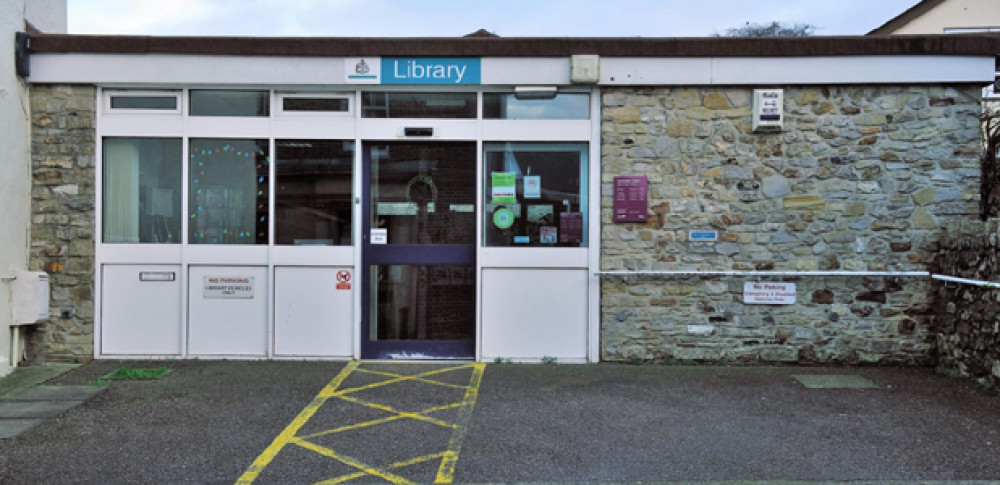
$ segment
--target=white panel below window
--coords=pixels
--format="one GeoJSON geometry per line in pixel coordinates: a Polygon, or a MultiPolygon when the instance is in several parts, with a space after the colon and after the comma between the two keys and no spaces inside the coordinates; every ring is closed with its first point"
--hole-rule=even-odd
{"type": "Polygon", "coordinates": [[[179,355],[181,351],[182,310],[181,301],[181,267],[173,265],[105,265],[102,270],[101,353],[105,355],[179,355]]]}
{"type": "Polygon", "coordinates": [[[188,355],[241,356],[266,356],[268,287],[266,267],[246,266],[191,266],[189,281],[189,316],[188,355]]]}
{"type": "Polygon", "coordinates": [[[488,361],[497,358],[520,360],[540,360],[546,357],[553,357],[560,361],[586,361],[588,346],[588,275],[586,270],[536,269],[484,269],[482,279],[482,359],[488,361]]]}
{"type": "Polygon", "coordinates": [[[356,284],[353,268],[337,267],[275,267],[275,330],[274,353],[279,356],[337,357],[351,358],[353,349],[352,337],[353,317],[353,292],[356,284]]]}

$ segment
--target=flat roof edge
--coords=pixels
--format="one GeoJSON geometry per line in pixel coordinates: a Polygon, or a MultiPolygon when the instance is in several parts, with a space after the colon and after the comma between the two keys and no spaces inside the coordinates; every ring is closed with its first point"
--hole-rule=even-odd
{"type": "Polygon", "coordinates": [[[548,57],[578,54],[637,57],[724,57],[878,55],[973,55],[994,56],[1000,54],[1000,34],[980,34],[753,38],[706,37],[702,38],[545,38],[520,37],[502,38],[309,38],[121,36],[57,34],[31,34],[31,51],[39,53],[175,54],[253,56],[365,56],[406,57],[548,57]]]}

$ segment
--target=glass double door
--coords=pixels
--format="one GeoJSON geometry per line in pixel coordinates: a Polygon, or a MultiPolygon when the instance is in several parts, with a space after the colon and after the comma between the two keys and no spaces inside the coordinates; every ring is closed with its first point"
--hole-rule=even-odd
{"type": "Polygon", "coordinates": [[[475,357],[476,307],[476,144],[472,142],[426,142],[395,141],[364,143],[363,150],[362,302],[362,359],[469,359],[475,357]]]}

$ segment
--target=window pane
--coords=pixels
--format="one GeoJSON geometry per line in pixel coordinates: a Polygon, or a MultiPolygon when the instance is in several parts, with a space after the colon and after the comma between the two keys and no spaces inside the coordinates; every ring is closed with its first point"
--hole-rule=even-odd
{"type": "Polygon", "coordinates": [[[475,338],[475,266],[444,266],[370,265],[372,300],[370,307],[370,340],[471,340],[475,338]]]}
{"type": "Polygon", "coordinates": [[[124,95],[122,96],[111,96],[111,109],[161,110],[177,110],[177,96],[130,96],[124,95]]]}
{"type": "Polygon", "coordinates": [[[268,140],[209,139],[190,139],[189,242],[195,244],[266,244],[268,240],[267,206],[268,202],[268,140]]]}
{"type": "Polygon", "coordinates": [[[362,96],[363,110],[361,115],[365,118],[477,118],[476,93],[410,93],[388,92],[365,92],[362,96]]]}
{"type": "Polygon", "coordinates": [[[268,91],[211,90],[190,90],[190,115],[195,116],[231,116],[254,117],[269,117],[269,105],[270,97],[268,91]]]}
{"type": "Polygon", "coordinates": [[[558,93],[554,99],[519,99],[512,93],[485,93],[484,98],[484,119],[540,119],[544,120],[563,119],[589,119],[589,93],[558,93]]]}
{"type": "Polygon", "coordinates": [[[282,100],[282,109],[285,111],[326,112],[349,112],[349,100],[345,98],[320,98],[298,97],[284,97],[282,100]]]}
{"type": "Polygon", "coordinates": [[[180,243],[182,155],[181,139],[125,138],[105,138],[103,142],[103,240],[107,243],[180,243]]]}
{"type": "Polygon", "coordinates": [[[486,246],[563,247],[587,247],[587,144],[516,144],[485,144],[484,238],[486,246]]]}
{"type": "Polygon", "coordinates": [[[350,245],[352,236],[352,212],[354,143],[349,141],[311,140],[276,140],[276,173],[275,204],[276,244],[305,245],[350,245]]]}
{"type": "Polygon", "coordinates": [[[476,147],[470,143],[397,143],[372,146],[371,151],[371,229],[385,229],[389,244],[474,244],[475,210],[476,147]]]}

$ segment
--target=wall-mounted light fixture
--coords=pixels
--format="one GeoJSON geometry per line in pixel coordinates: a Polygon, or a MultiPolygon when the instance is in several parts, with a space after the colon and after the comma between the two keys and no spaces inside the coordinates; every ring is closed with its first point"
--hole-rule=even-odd
{"type": "Polygon", "coordinates": [[[553,99],[556,95],[558,91],[557,87],[553,86],[518,86],[514,88],[515,90],[515,97],[518,99],[553,99]]]}
{"type": "Polygon", "coordinates": [[[28,77],[30,73],[29,54],[30,56],[30,35],[26,32],[15,32],[15,68],[17,75],[23,78],[28,77]]]}

